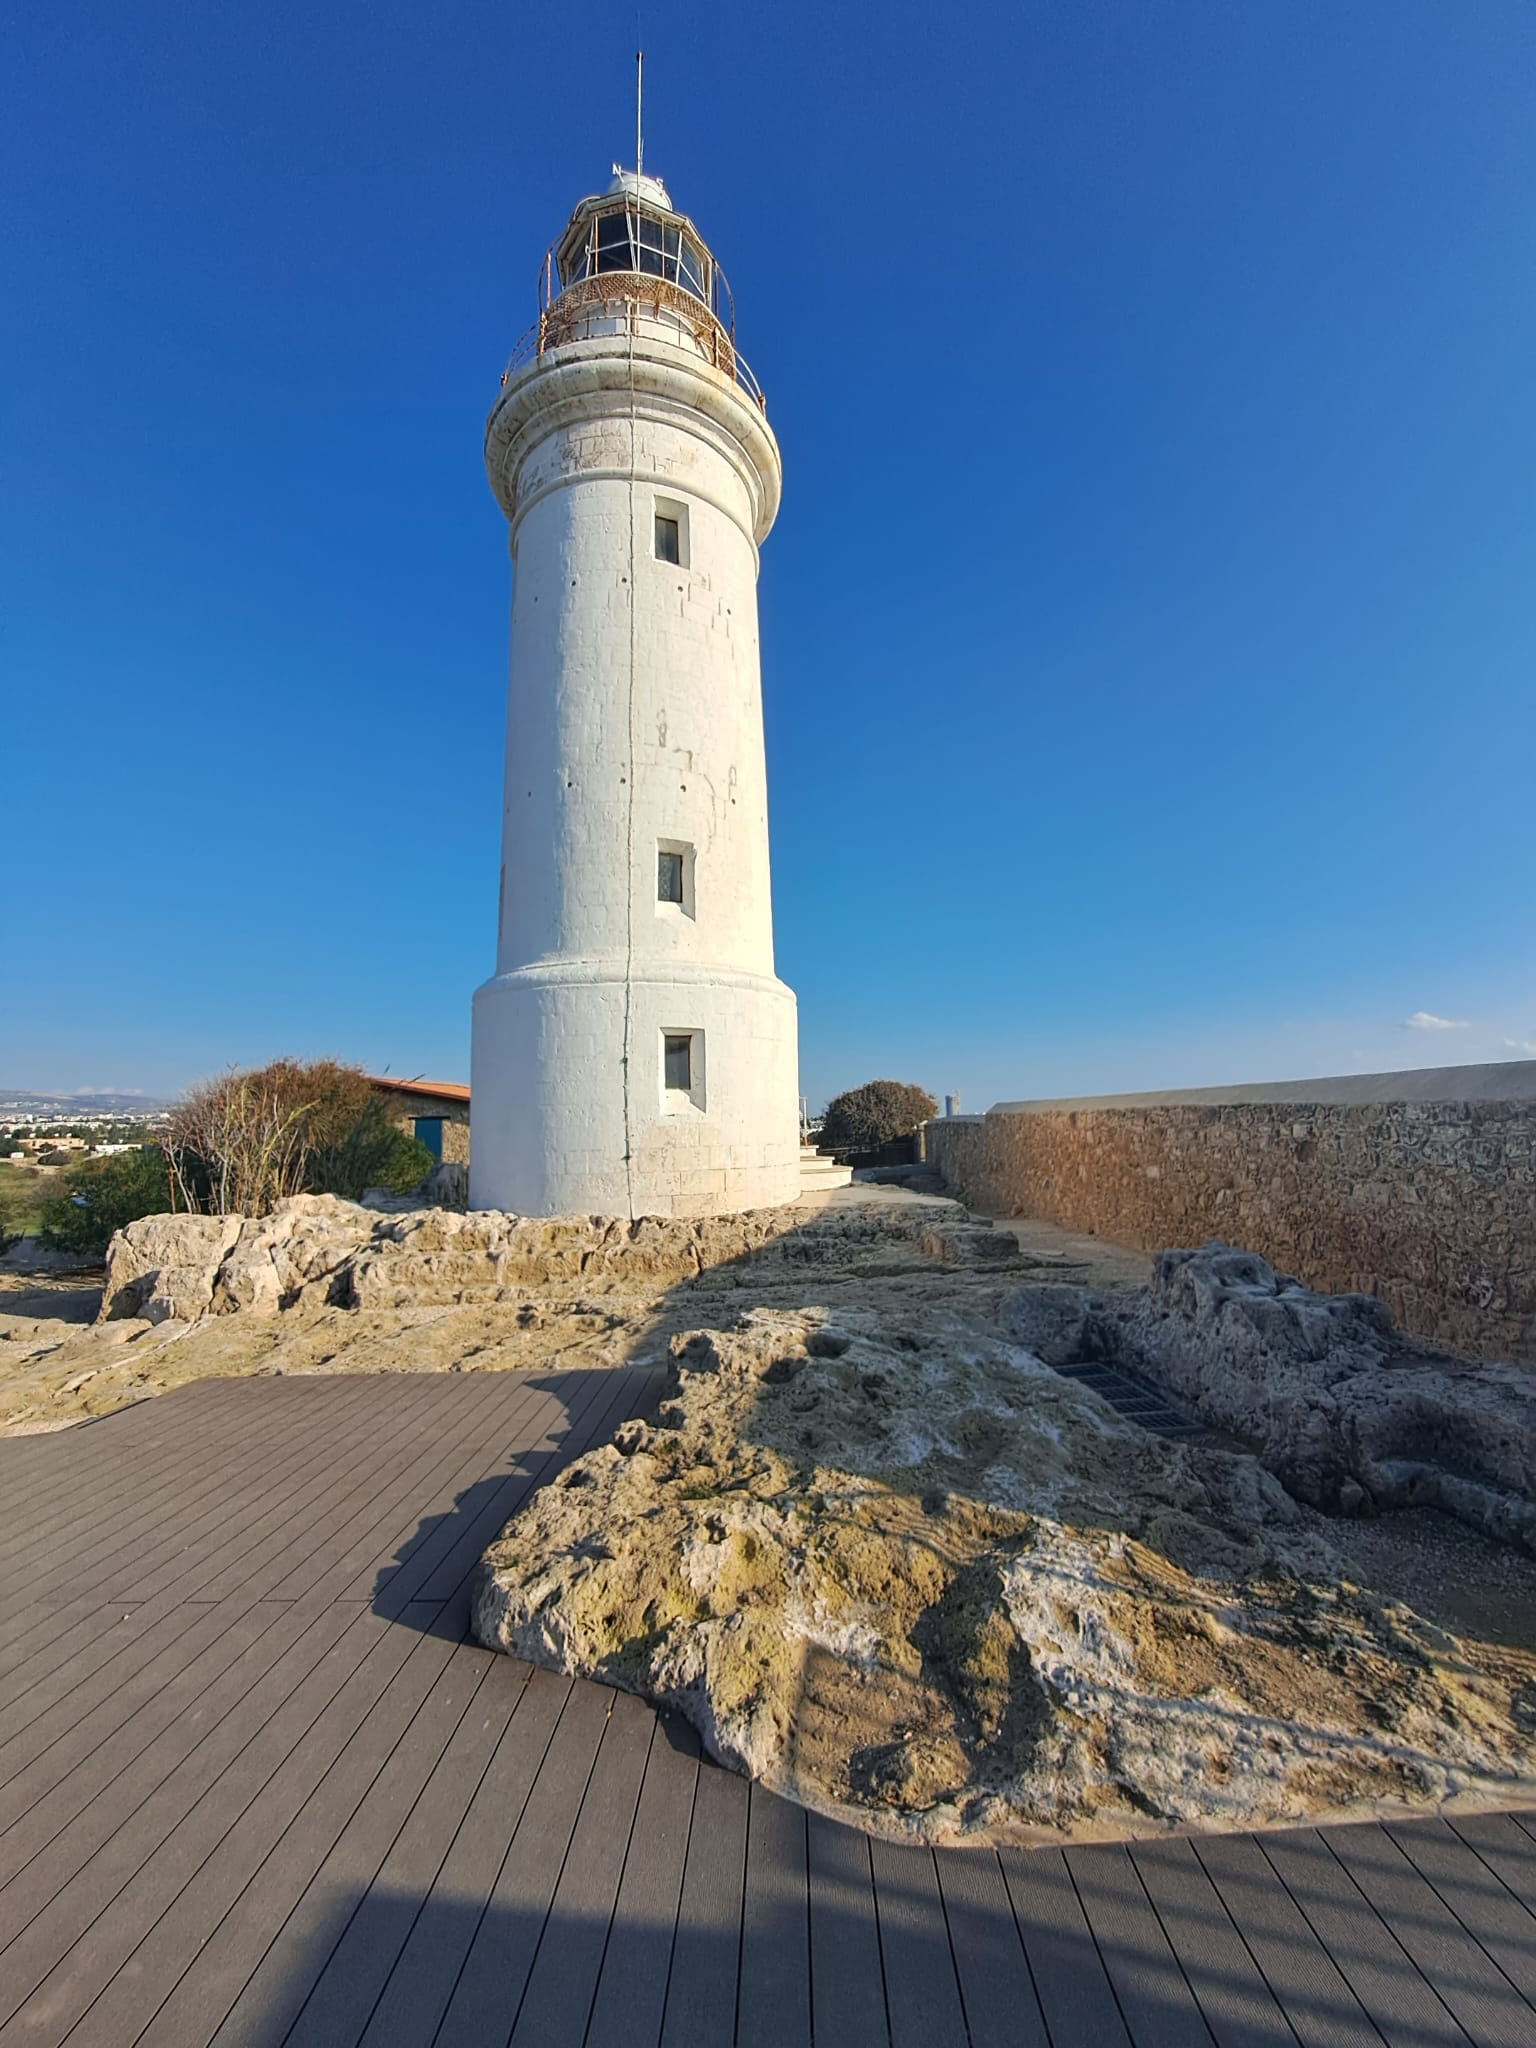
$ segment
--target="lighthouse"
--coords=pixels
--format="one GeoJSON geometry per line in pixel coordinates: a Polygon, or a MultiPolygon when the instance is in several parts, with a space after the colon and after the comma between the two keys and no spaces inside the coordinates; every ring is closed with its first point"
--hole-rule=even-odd
{"type": "Polygon", "coordinates": [[[796,999],[774,973],[766,780],[756,588],[760,547],[777,515],[782,466],[761,390],[737,350],[732,299],[713,254],[656,177],[616,170],[607,191],[582,200],[542,266],[538,323],[514,355],[485,431],[487,475],[508,522],[514,571],[498,943],[495,974],[474,996],[471,1205],[535,1215],[698,1216],[790,1202],[799,1191],[796,999]]]}

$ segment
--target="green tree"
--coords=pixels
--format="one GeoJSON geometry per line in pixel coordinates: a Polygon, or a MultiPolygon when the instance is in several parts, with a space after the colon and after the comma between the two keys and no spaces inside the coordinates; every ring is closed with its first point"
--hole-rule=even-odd
{"type": "Polygon", "coordinates": [[[83,1256],[102,1257],[114,1231],[144,1216],[161,1213],[173,1207],[169,1165],[163,1148],[152,1145],[104,1158],[78,1160],[62,1173],[60,1191],[41,1204],[41,1236],[45,1246],[83,1256]]]}
{"type": "Polygon", "coordinates": [[[874,1080],[839,1094],[828,1104],[818,1142],[823,1149],[846,1153],[871,1152],[915,1132],[920,1123],[938,1113],[936,1100],[917,1085],[888,1080],[874,1080]]]}

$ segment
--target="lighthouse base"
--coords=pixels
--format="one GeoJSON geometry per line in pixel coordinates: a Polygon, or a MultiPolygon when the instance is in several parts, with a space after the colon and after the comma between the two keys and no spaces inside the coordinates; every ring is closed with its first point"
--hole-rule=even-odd
{"type": "Polygon", "coordinates": [[[470,1206],[540,1216],[586,1213],[636,1217],[722,1214],[795,1201],[800,1189],[796,1005],[793,993],[775,978],[727,972],[625,978],[622,963],[566,962],[530,966],[490,980],[476,992],[473,1011],[470,1206]]]}

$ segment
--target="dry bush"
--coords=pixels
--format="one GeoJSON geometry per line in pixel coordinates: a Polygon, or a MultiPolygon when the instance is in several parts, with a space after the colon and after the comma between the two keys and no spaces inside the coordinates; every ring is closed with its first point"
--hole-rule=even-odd
{"type": "Polygon", "coordinates": [[[332,1061],[303,1062],[285,1057],[256,1070],[234,1071],[192,1089],[173,1113],[169,1149],[182,1206],[219,1213],[264,1214],[288,1197],[307,1192],[331,1192],[355,1198],[373,1183],[407,1188],[431,1168],[431,1153],[388,1121],[361,1068],[332,1061]]]}

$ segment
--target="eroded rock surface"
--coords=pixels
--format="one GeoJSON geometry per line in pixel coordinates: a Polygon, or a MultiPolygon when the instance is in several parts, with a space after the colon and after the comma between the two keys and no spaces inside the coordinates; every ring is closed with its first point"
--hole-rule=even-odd
{"type": "Polygon", "coordinates": [[[134,1224],[113,1242],[98,1326],[81,1329],[92,1308],[85,1293],[70,1294],[68,1315],[50,1314],[50,1283],[0,1276],[0,1434],[58,1427],[210,1374],[412,1371],[557,1370],[661,1362],[676,1330],[737,1314],[743,1305],[801,1306],[808,1300],[883,1303],[899,1315],[909,1297],[969,1306],[989,1324],[1009,1283],[1039,1264],[1002,1230],[989,1259],[975,1253],[987,1230],[948,1200],[920,1200],[896,1190],[843,1190],[788,1208],[732,1218],[627,1224],[589,1216],[548,1221],[303,1197],[262,1218],[160,1217],[134,1224]]]}
{"type": "Polygon", "coordinates": [[[1169,1250],[1157,1255],[1150,1289],[1105,1294],[1071,1287],[1024,1286],[1009,1300],[1004,1317],[1011,1334],[1055,1363],[1102,1357],[1163,1388],[1201,1421],[1247,1440],[1296,1498],[1336,1514],[1428,1505],[1536,1552],[1536,1375],[1528,1368],[1460,1360],[1400,1335],[1382,1303],[1366,1295],[1321,1296],[1253,1254],[1213,1242],[1197,1250],[1169,1250]]]}
{"type": "Polygon", "coordinates": [[[481,1640],[543,1664],[604,1679],[682,1709],[714,1755],[808,1805],[898,1835],[1032,1839],[1258,1824],[1512,1796],[1536,1786],[1536,1656],[1456,1636],[1352,1579],[1321,1517],[1299,1505],[1254,1457],[1151,1437],[1023,1348],[919,1312],[898,1325],[870,1310],[750,1312],[733,1327],[674,1338],[675,1390],[654,1425],[633,1422],[534,1496],[487,1555],[475,1613],[481,1640]]]}
{"type": "Polygon", "coordinates": [[[298,1196],[263,1218],[156,1215],[117,1232],[109,1248],[101,1320],[141,1316],[152,1322],[245,1310],[265,1314],[330,1304],[363,1309],[491,1304],[576,1286],[597,1294],[687,1281],[750,1259],[754,1268],[874,1268],[883,1273],[920,1270],[930,1263],[992,1267],[1019,1262],[1014,1239],[964,1216],[952,1202],[854,1203],[812,1215],[795,1205],[712,1218],[624,1220],[584,1216],[541,1219],[489,1211],[372,1209],[331,1196],[298,1196]]]}

